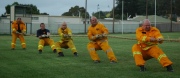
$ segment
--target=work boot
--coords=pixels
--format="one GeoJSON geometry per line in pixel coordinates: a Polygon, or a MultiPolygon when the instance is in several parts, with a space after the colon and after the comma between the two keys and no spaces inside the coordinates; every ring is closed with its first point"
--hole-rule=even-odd
{"type": "Polygon", "coordinates": [[[56,53],[57,51],[58,50],[54,49],[53,52],[56,53]]]}
{"type": "Polygon", "coordinates": [[[59,53],[58,57],[64,57],[64,56],[63,52],[59,52],[58,55],[59,53]]]}
{"type": "Polygon", "coordinates": [[[78,57],[76,56],[78,56],[77,52],[74,52],[74,56],[78,57]]]}
{"type": "Polygon", "coordinates": [[[144,66],[140,66],[140,71],[142,72],[146,71],[146,68],[144,66]]]}
{"type": "Polygon", "coordinates": [[[39,54],[42,54],[42,50],[39,50],[39,54]]]}
{"type": "Polygon", "coordinates": [[[112,60],[110,63],[113,64],[113,63],[117,63],[117,62],[112,60]]]}
{"type": "Polygon", "coordinates": [[[100,60],[94,60],[94,63],[100,63],[100,60]]]}
{"type": "Polygon", "coordinates": [[[167,66],[166,67],[168,72],[173,72],[174,71],[171,65],[167,66]]]}

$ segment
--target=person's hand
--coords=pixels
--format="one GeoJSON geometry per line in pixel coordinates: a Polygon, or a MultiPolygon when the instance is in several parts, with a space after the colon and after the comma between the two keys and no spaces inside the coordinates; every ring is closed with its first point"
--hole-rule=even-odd
{"type": "Polygon", "coordinates": [[[107,37],[107,34],[105,33],[102,34],[103,37],[107,37]]]}
{"type": "Polygon", "coordinates": [[[98,34],[94,36],[97,38],[95,39],[99,39],[103,38],[103,35],[99,34],[98,34]]]}
{"type": "Polygon", "coordinates": [[[150,41],[152,42],[157,40],[153,37],[150,37],[150,41]]]}
{"type": "Polygon", "coordinates": [[[163,38],[158,38],[157,40],[158,42],[163,41],[163,38]]]}
{"type": "Polygon", "coordinates": [[[71,37],[67,34],[64,34],[63,36],[64,38],[68,38],[71,37]]]}
{"type": "Polygon", "coordinates": [[[45,37],[47,36],[43,34],[42,36],[41,34],[41,37],[45,37]]]}
{"type": "Polygon", "coordinates": [[[24,32],[22,32],[23,35],[27,35],[26,34],[25,30],[24,32]]]}
{"type": "Polygon", "coordinates": [[[46,36],[47,37],[51,36],[50,35],[49,31],[46,36]]]}
{"type": "Polygon", "coordinates": [[[163,43],[163,38],[158,38],[157,40],[160,44],[163,43]]]}
{"type": "Polygon", "coordinates": [[[20,32],[16,31],[17,34],[20,34],[20,32]]]}

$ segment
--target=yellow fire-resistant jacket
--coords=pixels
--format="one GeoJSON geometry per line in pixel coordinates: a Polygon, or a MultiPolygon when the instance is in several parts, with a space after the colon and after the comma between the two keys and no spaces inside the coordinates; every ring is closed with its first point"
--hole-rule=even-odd
{"type": "MultiPolygon", "coordinates": [[[[15,21],[12,23],[12,27],[10,28],[12,28],[12,32],[15,33],[18,31],[18,26],[17,21],[15,21]]],[[[24,22],[21,22],[20,25],[20,30],[21,32],[18,33],[22,33],[26,32],[26,27],[24,22]]]]}
{"type": "Polygon", "coordinates": [[[108,34],[109,33],[107,28],[101,23],[98,23],[97,25],[93,27],[93,26],[90,25],[88,29],[88,33],[87,34],[90,41],[96,42],[100,42],[102,40],[107,40],[107,37],[104,37],[100,39],[94,39],[93,36],[100,35],[105,34],[103,33],[108,34]]]}
{"type": "Polygon", "coordinates": [[[157,28],[153,27],[150,28],[150,31],[146,32],[146,31],[141,28],[143,27],[139,27],[138,29],[137,27],[136,33],[136,37],[138,41],[138,43],[143,50],[147,50],[153,46],[158,45],[156,44],[161,43],[163,42],[153,41],[155,42],[150,42],[150,37],[153,37],[157,39],[158,38],[163,38],[163,37],[160,32],[157,28]]]}
{"type": "Polygon", "coordinates": [[[71,38],[72,34],[71,29],[67,27],[67,28],[63,30],[64,29],[59,28],[58,31],[58,32],[60,36],[60,43],[64,42],[62,41],[68,41],[73,39],[71,38]],[[64,37],[64,34],[67,34],[71,37],[64,37]]]}

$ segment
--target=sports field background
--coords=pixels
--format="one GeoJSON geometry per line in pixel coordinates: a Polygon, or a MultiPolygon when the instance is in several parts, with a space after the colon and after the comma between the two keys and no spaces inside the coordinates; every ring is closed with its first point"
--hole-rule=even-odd
{"type": "MultiPolygon", "coordinates": [[[[176,33],[163,33],[163,35],[167,41],[166,40],[163,44],[159,45],[173,63],[174,72],[167,72],[166,69],[161,66],[156,59],[152,59],[147,61],[146,64],[147,71],[145,72],[140,72],[138,67],[135,66],[134,59],[132,55],[131,49],[132,45],[136,43],[136,40],[128,40],[131,38],[135,38],[135,34],[110,34],[110,36],[115,36],[125,38],[130,38],[128,39],[114,38],[110,37],[109,39],[109,43],[113,50],[118,60],[118,63],[114,64],[109,63],[109,61],[106,55],[103,51],[98,51],[98,53],[102,62],[99,64],[94,64],[92,60],[91,59],[86,46],[89,41],[86,37],[80,37],[76,35],[73,38],[75,44],[78,51],[79,55],[78,57],[74,57],[72,53],[69,49],[63,49],[63,50],[65,57],[57,57],[58,55],[52,52],[52,51],[49,46],[44,47],[43,52],[42,54],[38,54],[37,48],[39,39],[34,36],[25,36],[27,46],[27,50],[22,50],[20,44],[19,39],[17,39],[17,45],[15,50],[10,50],[11,38],[11,36],[3,35],[0,36],[0,43],[1,41],[0,48],[0,78],[179,78],[180,74],[180,66],[179,68],[180,62],[179,63],[180,41],[178,43],[178,40],[180,40],[180,36],[179,32],[174,32],[176,33]],[[177,40],[176,42],[170,41],[167,40],[173,40],[177,40]]],[[[56,43],[59,39],[58,35],[54,37],[50,37],[56,41],[56,43]]],[[[83,34],[83,36],[87,36],[85,35],[83,34]]]]}

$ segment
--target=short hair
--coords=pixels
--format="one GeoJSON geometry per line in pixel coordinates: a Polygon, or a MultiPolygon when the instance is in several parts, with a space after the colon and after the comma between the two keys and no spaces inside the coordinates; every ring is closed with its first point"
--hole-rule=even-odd
{"type": "Polygon", "coordinates": [[[40,27],[42,24],[45,25],[44,23],[40,23],[40,27]]]}
{"type": "Polygon", "coordinates": [[[147,20],[150,24],[151,26],[151,23],[149,19],[145,19],[142,21],[142,26],[147,20]]]}
{"type": "Polygon", "coordinates": [[[94,16],[92,16],[90,20],[92,20],[94,17],[97,21],[97,18],[94,16]]]}
{"type": "Polygon", "coordinates": [[[20,19],[21,20],[20,16],[19,18],[18,16],[17,20],[20,19]]]}

